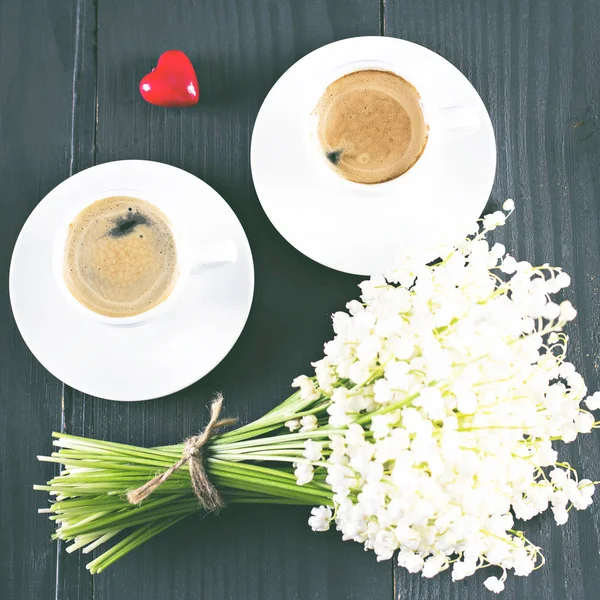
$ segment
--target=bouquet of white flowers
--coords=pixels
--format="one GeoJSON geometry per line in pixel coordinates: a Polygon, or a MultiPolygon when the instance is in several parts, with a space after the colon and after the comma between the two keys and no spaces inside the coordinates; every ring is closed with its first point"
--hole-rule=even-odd
{"type": "MultiPolygon", "coordinates": [[[[147,539],[197,510],[215,510],[227,503],[262,502],[314,505],[308,524],[316,531],[328,530],[332,521],[345,539],[362,543],[384,561],[397,553],[398,564],[427,578],[451,567],[453,580],[463,579],[482,567],[497,566],[498,574],[485,580],[486,588],[500,593],[509,570],[525,576],[544,562],[540,552],[515,525],[515,519],[526,521],[551,507],[557,524],[565,524],[570,508],[583,509],[591,505],[595,482],[580,478],[569,464],[559,460],[553,441],[569,442],[599,425],[589,411],[600,408],[600,392],[587,398],[583,379],[565,358],[568,337],[561,330],[577,314],[569,301],[554,303],[552,296],[571,281],[559,268],[515,261],[501,244],[488,245],[485,234],[503,224],[507,215],[500,211],[487,215],[460,247],[441,249],[439,261],[429,266],[417,256],[403,260],[396,270],[361,283],[361,300],[348,303],[348,311],[333,314],[334,339],[325,344],[325,357],[313,364],[316,375],[298,377],[292,384],[300,390],[258,421],[225,433],[218,433],[220,401],[214,406],[211,421],[203,433],[182,445],[146,449],[54,433],[59,451],[45,459],[65,465],[60,475],[39,488],[55,496],[49,512],[58,525],[55,537],[74,541],[69,550],[80,548],[86,553],[124,532],[128,534],[87,566],[96,573],[147,539]]],[[[502,208],[510,214],[515,204],[509,199],[502,208]]]]}

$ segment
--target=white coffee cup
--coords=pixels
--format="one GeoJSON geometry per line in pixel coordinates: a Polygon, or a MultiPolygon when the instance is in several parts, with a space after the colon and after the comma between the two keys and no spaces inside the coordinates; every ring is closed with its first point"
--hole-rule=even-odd
{"type": "Polygon", "coordinates": [[[367,59],[345,63],[336,68],[310,88],[307,98],[306,122],[304,127],[306,148],[315,168],[331,183],[373,193],[387,192],[402,185],[407,179],[417,177],[430,169],[435,161],[435,155],[442,145],[474,134],[480,127],[478,111],[475,106],[463,105],[440,106],[438,99],[432,97],[413,81],[415,76],[406,65],[402,67],[391,62],[367,59]],[[329,85],[342,77],[351,73],[364,70],[378,70],[391,72],[403,78],[415,88],[419,94],[424,119],[428,129],[428,138],[424,150],[413,166],[404,173],[393,179],[379,183],[367,184],[350,181],[335,172],[328,163],[317,135],[319,117],[315,109],[329,85]]]}
{"type": "Polygon", "coordinates": [[[168,197],[155,195],[147,190],[125,189],[107,189],[94,191],[87,197],[81,198],[71,212],[65,216],[63,224],[58,230],[54,241],[52,262],[55,281],[65,300],[72,308],[88,318],[105,325],[118,327],[143,325],[150,322],[176,306],[177,299],[185,288],[191,277],[200,276],[207,269],[235,263],[238,255],[236,244],[233,240],[220,238],[200,240],[191,239],[189,223],[185,222],[185,215],[177,214],[170,205],[168,197]],[[70,225],[83,210],[96,201],[117,196],[125,196],[142,199],[156,206],[165,216],[174,238],[177,255],[177,280],[170,294],[161,303],[146,311],[129,317],[112,317],[99,314],[83,305],[73,296],[64,279],[65,246],[70,225]]]}

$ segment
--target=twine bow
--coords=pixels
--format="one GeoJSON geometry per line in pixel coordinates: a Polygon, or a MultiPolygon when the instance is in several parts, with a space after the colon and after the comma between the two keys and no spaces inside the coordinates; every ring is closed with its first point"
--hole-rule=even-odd
{"type": "Polygon", "coordinates": [[[225,506],[220,494],[210,481],[207,475],[204,463],[204,447],[217,430],[226,426],[236,423],[237,419],[233,418],[219,419],[223,401],[223,396],[219,393],[210,405],[210,419],[206,427],[199,435],[188,438],[185,442],[181,458],[163,473],[158,475],[143,485],[127,494],[128,501],[133,504],[139,504],[151,494],[175,472],[188,463],[192,487],[196,496],[202,504],[206,511],[217,511],[225,506]]]}

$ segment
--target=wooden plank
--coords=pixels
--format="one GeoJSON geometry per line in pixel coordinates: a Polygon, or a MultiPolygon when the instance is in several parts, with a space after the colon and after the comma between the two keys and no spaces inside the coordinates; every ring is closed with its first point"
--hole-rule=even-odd
{"type": "MultiPolygon", "coordinates": [[[[69,174],[72,175],[95,164],[96,142],[96,109],[97,105],[96,88],[97,12],[97,0],[76,0],[76,19],[73,31],[75,48],[74,57],[72,96],[72,121],[69,163],[69,174]]],[[[80,600],[93,597],[93,581],[85,567],[89,559],[78,552],[70,556],[64,551],[64,545],[59,543],[55,596],[63,600],[75,599],[80,600]]],[[[81,431],[86,421],[86,403],[73,399],[73,390],[64,384],[63,389],[63,402],[62,431],[81,431]]]]}
{"type": "Polygon", "coordinates": [[[42,493],[32,491],[32,483],[42,483],[56,472],[52,466],[38,463],[36,454],[50,450],[49,431],[60,428],[62,384],[47,373],[29,352],[18,333],[10,310],[8,292],[8,272],[13,247],[20,229],[31,211],[43,196],[69,175],[72,107],[71,97],[74,59],[74,30],[77,9],[74,2],[48,3],[42,0],[31,0],[26,3],[0,1],[0,176],[2,183],[0,198],[0,350],[0,550],[0,596],[11,600],[54,599],[57,562],[57,546],[50,540],[51,524],[35,512],[48,501],[42,493]]]}
{"type": "MultiPolygon", "coordinates": [[[[593,391],[599,387],[600,275],[600,184],[598,167],[600,151],[598,82],[600,78],[600,5],[594,0],[558,1],[455,0],[449,3],[432,0],[385,1],[385,33],[425,45],[450,60],[467,75],[481,94],[492,116],[498,144],[498,172],[489,208],[497,208],[506,197],[514,197],[519,209],[508,225],[494,237],[522,259],[561,265],[573,276],[574,283],[567,295],[579,309],[579,319],[570,329],[572,359],[593,391]]],[[[557,528],[550,513],[523,525],[531,540],[545,550],[547,565],[527,578],[509,577],[504,599],[588,599],[600,597],[600,520],[597,507],[586,511],[573,514],[567,525],[557,528]]],[[[482,582],[490,573],[486,570],[466,582],[452,584],[449,572],[429,581],[397,569],[395,575],[397,600],[453,599],[472,600],[484,597],[482,582]]],[[[559,452],[589,478],[600,480],[600,432],[596,431],[559,452]]]]}
{"type": "MultiPolygon", "coordinates": [[[[306,259],[284,242],[266,218],[252,188],[249,166],[249,148],[252,126],[260,104],[274,82],[295,60],[321,45],[343,37],[380,32],[378,0],[325,1],[269,0],[215,2],[192,0],[170,3],[154,0],[132,1],[104,0],[98,4],[98,95],[97,162],[130,158],[156,159],[185,169],[209,182],[230,204],[246,229],[254,254],[257,286],[252,313],[241,339],[223,363],[199,383],[172,397],[140,404],[111,403],[74,393],[67,420],[69,431],[145,445],[175,443],[206,423],[206,404],[217,389],[225,393],[227,414],[236,414],[244,421],[257,417],[288,395],[290,381],[322,354],[322,343],[332,335],[329,316],[357,294],[357,278],[335,273],[306,259]],[[155,64],[160,53],[172,47],[187,51],[197,69],[202,99],[197,109],[164,110],[145,104],[137,92],[138,82],[155,64]]],[[[379,564],[357,544],[344,544],[337,533],[315,535],[307,526],[308,510],[292,508],[232,507],[217,517],[190,519],[130,555],[93,581],[94,599],[124,597],[152,599],[195,597],[218,599],[388,599],[393,595],[391,563],[379,564]]]]}

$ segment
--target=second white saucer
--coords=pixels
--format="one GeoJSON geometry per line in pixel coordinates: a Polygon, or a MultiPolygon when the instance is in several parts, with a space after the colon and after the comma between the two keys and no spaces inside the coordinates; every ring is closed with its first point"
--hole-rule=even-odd
{"type": "Polygon", "coordinates": [[[357,37],[336,42],[316,50],[295,63],[274,85],[264,102],[257,117],[252,138],[251,161],[253,179],[259,199],[270,220],[287,241],[313,260],[340,271],[363,275],[381,272],[392,266],[397,255],[427,250],[443,244],[457,243],[465,236],[481,213],[488,199],[495,175],[496,151],[493,129],[484,104],[474,88],[461,72],[439,55],[419,45],[390,37],[357,37]],[[322,90],[314,89],[341,65],[377,60],[392,65],[399,74],[409,73],[407,78],[423,96],[435,99],[436,108],[470,106],[480,125],[476,132],[440,145],[426,165],[420,161],[404,175],[393,182],[399,185],[363,186],[352,184],[317,164],[307,148],[306,139],[307,118],[322,90]]]}

